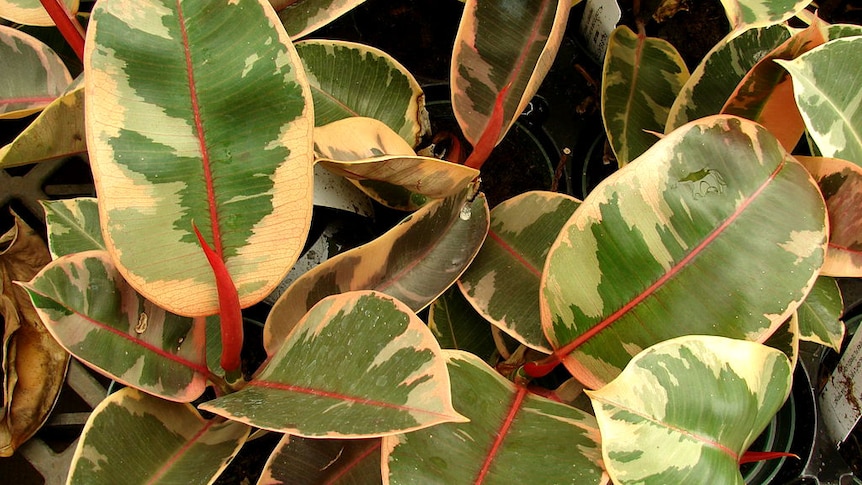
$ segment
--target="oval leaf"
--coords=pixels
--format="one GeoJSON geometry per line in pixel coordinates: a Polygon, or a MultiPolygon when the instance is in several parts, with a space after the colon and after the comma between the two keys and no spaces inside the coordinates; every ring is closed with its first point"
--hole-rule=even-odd
{"type": "Polygon", "coordinates": [[[0,25],[0,59],[3,59],[3,68],[0,72],[0,119],[20,118],[39,111],[63,93],[72,81],[71,76],[60,58],[47,46],[35,38],[16,29],[0,25]]]}
{"type": "Polygon", "coordinates": [[[446,423],[427,430],[383,438],[384,475],[388,475],[388,483],[402,483],[491,484],[536,483],[573,484],[601,483],[603,471],[599,465],[599,437],[594,418],[586,412],[529,393],[524,387],[517,387],[471,353],[445,350],[453,387],[452,391],[455,408],[471,419],[469,423],[446,423]]]}
{"type": "Polygon", "coordinates": [[[639,354],[619,377],[600,390],[587,392],[592,401],[601,432],[604,463],[615,484],[717,483],[740,485],[744,483],[738,468],[741,456],[767,425],[790,393],[792,370],[784,353],[756,343],[711,336],[688,336],[658,344],[639,354]]]}
{"type": "Polygon", "coordinates": [[[384,123],[401,136],[413,148],[430,129],[422,89],[411,73],[388,54],[371,46],[351,42],[328,40],[310,40],[297,43],[296,48],[308,76],[314,102],[315,126],[322,126],[344,118],[360,116],[376,119],[384,123]]]}
{"type": "Polygon", "coordinates": [[[202,409],[261,428],[308,437],[372,437],[414,430],[445,422],[457,422],[465,420],[451,406],[449,378],[440,348],[424,323],[404,304],[388,296],[370,291],[345,293],[326,298],[312,308],[258,375],[241,390],[202,404],[202,409]]]}
{"type": "MultiPolygon", "coordinates": [[[[44,8],[40,0],[0,0],[0,18],[8,20],[14,23],[31,26],[48,27],[53,26],[54,23],[50,16],[44,8]]],[[[62,4],[67,12],[73,15],[77,14],[79,6],[79,0],[62,0],[62,4]]]]}
{"type": "Polygon", "coordinates": [[[642,153],[658,139],[653,132],[663,132],[669,111],[680,90],[689,77],[688,69],[676,49],[667,41],[636,34],[626,26],[616,27],[609,40],[602,76],[602,116],[611,146],[620,166],[625,165],[642,153]]]}
{"type": "Polygon", "coordinates": [[[807,6],[812,0],[721,0],[732,28],[738,31],[749,28],[764,27],[781,23],[793,17],[807,6]]]}
{"type": "Polygon", "coordinates": [[[428,326],[442,348],[468,351],[490,363],[497,360],[496,346],[491,330],[491,324],[471,306],[459,289],[452,287],[435,300],[429,307],[428,320],[428,326]]]}
{"type": "Polygon", "coordinates": [[[542,315],[545,334],[568,369],[588,387],[597,388],[614,378],[634,354],[657,342],[688,334],[716,335],[763,341],[794,311],[810,289],[823,262],[826,243],[826,212],[819,192],[805,169],[784,151],[775,138],[757,124],[740,118],[716,116],[693,122],[666,136],[638,159],[607,178],[583,201],[551,250],[542,279],[542,315]]]}
{"type": "Polygon", "coordinates": [[[814,286],[798,310],[800,339],[825,345],[840,353],[845,331],[844,322],[840,320],[844,307],[842,296],[837,281],[833,278],[822,276],[817,279],[814,286]]]}
{"type": "Polygon", "coordinates": [[[502,126],[499,133],[493,134],[493,146],[502,139],[532,98],[551,65],[563,36],[571,6],[570,0],[540,0],[525,2],[510,2],[506,0],[467,0],[454,44],[451,65],[452,107],[466,139],[475,147],[491,122],[498,95],[507,88],[503,99],[502,126]]]}
{"type": "Polygon", "coordinates": [[[809,133],[823,156],[848,160],[862,167],[862,109],[859,105],[862,97],[862,75],[855,69],[848,69],[847,66],[862,62],[862,37],[851,37],[833,40],[790,61],[775,61],[790,72],[793,82],[793,92],[809,133]]]}
{"type": "Polygon", "coordinates": [[[106,251],[89,251],[61,257],[47,266],[28,283],[22,285],[28,290],[39,315],[51,333],[65,349],[91,367],[119,382],[174,401],[192,401],[203,393],[209,373],[205,358],[204,326],[189,318],[173,315],[144,299],[123,280],[106,251]]]}
{"type": "Polygon", "coordinates": [[[41,202],[46,214],[46,222],[48,233],[48,242],[52,258],[56,259],[62,256],[92,250],[106,250],[105,245],[101,232],[97,201],[95,198],[77,198],[41,202]]]}
{"type": "Polygon", "coordinates": [[[70,468],[69,485],[97,485],[170,483],[199,484],[211,483],[224,469],[247,439],[250,429],[239,423],[203,419],[191,405],[167,402],[130,388],[124,388],[105,399],[91,414],[84,429],[70,468]]]}
{"type": "Polygon", "coordinates": [[[426,306],[456,281],[473,259],[481,246],[488,229],[489,219],[487,203],[481,193],[472,201],[465,201],[466,193],[428,204],[382,236],[364,245],[336,256],[301,276],[279,299],[268,316],[264,333],[264,345],[271,356],[293,327],[312,306],[324,297],[354,290],[374,289],[395,297],[417,312],[426,306]]]}
{"type": "Polygon", "coordinates": [[[862,167],[845,160],[821,157],[796,157],[807,168],[817,182],[825,200],[829,216],[830,240],[822,274],[829,276],[858,277],[862,276],[862,167]]]}
{"type": "Polygon", "coordinates": [[[96,4],[89,28],[85,62],[87,136],[106,244],[126,280],[148,298],[174,313],[195,316],[214,314],[219,310],[215,276],[191,227],[195,223],[229,270],[244,308],[262,299],[280,282],[298,256],[310,224],[312,201],[311,98],[296,52],[271,8],[264,0],[241,0],[214,3],[208,0],[159,1],[142,2],[115,1],[96,4]],[[152,70],[153,52],[159,53],[157,70],[152,70]]]}
{"type": "Polygon", "coordinates": [[[539,351],[550,353],[551,349],[542,330],[539,306],[539,288],[542,272],[549,249],[580,202],[572,197],[554,192],[532,191],[512,198],[497,205],[491,212],[490,227],[487,238],[476,258],[458,282],[460,287],[470,304],[487,319],[521,343],[539,351]]]}
{"type": "Polygon", "coordinates": [[[372,485],[382,483],[381,472],[381,439],[355,439],[351,440],[319,439],[309,439],[296,436],[286,435],[279,443],[269,458],[257,485],[316,485],[320,484],[335,485],[343,484],[348,485],[372,485]]]}
{"type": "Polygon", "coordinates": [[[358,5],[362,4],[366,0],[269,0],[277,12],[290,38],[300,38],[329,23],[348,12],[358,5]]]}
{"type": "Polygon", "coordinates": [[[760,59],[791,37],[790,29],[782,24],[770,27],[750,29],[737,35],[732,33],[713,47],[695,69],[680,91],[670,110],[664,132],[668,133],[688,122],[707,116],[719,113],[738,84],[760,59]]]}

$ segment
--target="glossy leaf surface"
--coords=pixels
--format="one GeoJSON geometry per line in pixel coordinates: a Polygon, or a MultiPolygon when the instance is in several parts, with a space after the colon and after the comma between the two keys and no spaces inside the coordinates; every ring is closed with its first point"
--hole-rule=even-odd
{"type": "Polygon", "coordinates": [[[325,25],[346,13],[356,6],[362,4],[366,0],[269,0],[278,13],[289,36],[294,39],[302,37],[325,25]]]}
{"type": "Polygon", "coordinates": [[[831,276],[857,277],[862,276],[862,166],[841,159],[820,157],[796,157],[807,168],[817,182],[826,203],[830,224],[830,237],[826,260],[821,274],[831,276]]]}
{"type": "Polygon", "coordinates": [[[47,46],[35,38],[14,28],[0,25],[0,59],[3,59],[3,68],[0,72],[0,119],[20,118],[39,111],[63,93],[72,80],[71,76],[60,58],[47,46]]]}
{"type": "Polygon", "coordinates": [[[224,469],[248,437],[249,427],[239,423],[203,419],[191,405],[167,402],[131,388],[124,388],[105,399],[92,413],[84,429],[70,469],[69,485],[98,485],[170,483],[197,484],[211,483],[224,469]]]}
{"type": "Polygon", "coordinates": [[[688,334],[716,335],[761,341],[773,332],[804,299],[823,263],[826,241],[826,212],[819,192],[805,169],[784,151],[775,138],[759,125],[737,117],[716,116],[693,122],[663,138],[640,158],[609,177],[591,193],[573,215],[549,255],[542,282],[542,314],[544,330],[556,353],[573,375],[590,388],[597,388],[613,379],[636,353],[657,342],[688,334]]]}
{"type": "Polygon", "coordinates": [[[487,362],[491,362],[496,357],[496,346],[492,334],[491,324],[471,306],[458,288],[452,287],[435,300],[429,307],[428,326],[442,348],[467,351],[482,358],[487,362]]]}
{"type": "Polygon", "coordinates": [[[53,201],[42,201],[46,216],[46,222],[48,230],[48,243],[52,258],[56,259],[62,256],[92,250],[106,250],[102,237],[97,202],[96,198],[77,198],[75,199],[64,199],[53,201]]]}
{"type": "Polygon", "coordinates": [[[61,345],[83,362],[118,381],[173,401],[192,401],[203,393],[208,373],[205,357],[204,326],[194,324],[192,319],[171,314],[144,299],[123,280],[106,251],[89,251],[61,257],[49,264],[31,281],[25,285],[43,322],[61,345]]]}
{"type": "Polygon", "coordinates": [[[830,347],[839,353],[845,332],[845,324],[840,320],[844,307],[842,296],[837,281],[832,277],[820,276],[798,311],[799,317],[800,339],[813,342],[830,347]]]}
{"type": "Polygon", "coordinates": [[[630,484],[704,483],[744,484],[738,468],[740,457],[766,426],[790,392],[792,370],[786,357],[781,352],[753,342],[706,336],[688,336],[658,344],[637,355],[619,377],[600,390],[587,392],[592,401],[601,431],[604,462],[613,482],[621,485],[630,484]]]}
{"type": "Polygon", "coordinates": [[[690,121],[714,114],[718,114],[736,87],[760,59],[791,37],[790,29],[782,24],[770,27],[750,29],[737,35],[731,34],[714,46],[695,69],[681,90],[671,108],[664,131],[668,133],[690,121]]]}
{"type": "Polygon", "coordinates": [[[449,423],[416,432],[383,438],[385,483],[402,484],[444,483],[453,485],[462,484],[564,483],[577,484],[601,483],[602,471],[598,464],[600,452],[598,432],[594,418],[585,412],[532,394],[522,387],[517,387],[475,356],[466,352],[445,351],[452,380],[454,406],[472,421],[468,423],[449,423]]]}
{"type": "Polygon", "coordinates": [[[84,154],[87,150],[84,139],[83,91],[82,83],[48,104],[35,120],[10,143],[0,148],[0,167],[6,168],[40,162],[46,160],[84,154]]]}
{"type": "Polygon", "coordinates": [[[862,61],[862,38],[858,36],[833,40],[791,61],[777,61],[791,73],[796,101],[809,132],[821,154],[826,157],[841,158],[862,166],[862,108],[859,104],[862,99],[862,71],[846,68],[862,61]]]}
{"type": "Polygon", "coordinates": [[[380,293],[365,291],[344,293],[326,298],[311,309],[261,371],[241,390],[202,404],[202,409],[257,427],[307,437],[372,437],[414,430],[445,422],[457,422],[465,420],[452,408],[449,378],[439,346],[423,322],[403,303],[380,293]]]}
{"type": "Polygon", "coordinates": [[[757,122],[765,127],[778,138],[787,151],[793,151],[804,131],[804,123],[794,101],[792,83],[789,73],[773,61],[777,59],[792,59],[825,42],[823,24],[817,19],[812,25],[794,35],[759,61],[745,76],[728,99],[721,111],[723,113],[743,117],[757,122]]]}
{"type": "Polygon", "coordinates": [[[419,84],[408,70],[385,52],[370,46],[351,42],[328,40],[309,40],[295,44],[308,77],[314,102],[315,124],[321,126],[349,117],[367,117],[382,121],[412,146],[416,146],[429,129],[424,104],[424,95],[419,84]]]}
{"type": "Polygon", "coordinates": [[[219,312],[215,276],[192,229],[193,221],[228,268],[244,307],[259,301],[278,284],[300,253],[310,222],[312,203],[311,97],[295,50],[270,6],[262,0],[244,0],[216,3],[205,0],[150,0],[143,3],[122,1],[97,3],[89,26],[85,62],[87,140],[97,189],[106,244],[126,280],[148,298],[172,312],[196,317],[219,312]],[[151,68],[157,58],[159,69],[151,68]]]}
{"type": "Polygon", "coordinates": [[[459,280],[459,286],[473,307],[495,325],[523,344],[549,354],[551,350],[542,330],[539,306],[539,288],[542,272],[549,249],[580,202],[572,197],[552,192],[532,191],[512,198],[497,205],[491,212],[491,221],[488,236],[475,260],[459,280]]]}
{"type": "Polygon", "coordinates": [[[812,0],[722,0],[721,2],[724,7],[728,19],[733,29],[740,30],[748,28],[764,27],[780,23],[790,19],[809,4],[812,0]]]}
{"type": "Polygon", "coordinates": [[[504,0],[467,0],[454,44],[451,64],[452,106],[457,120],[466,138],[475,148],[490,122],[498,94],[507,87],[503,102],[502,129],[494,137],[498,143],[532,98],[552,63],[562,38],[571,6],[569,0],[539,0],[527,2],[511,2],[504,0]]]}
{"type": "Polygon", "coordinates": [[[382,483],[381,472],[381,442],[380,438],[370,439],[311,439],[286,435],[279,443],[267,462],[260,480],[256,485],[316,485],[320,484],[335,485],[373,485],[382,483]]]}
{"type": "Polygon", "coordinates": [[[374,289],[399,299],[414,311],[420,311],[457,280],[479,251],[488,229],[489,219],[487,203],[481,193],[471,202],[465,200],[466,192],[456,196],[430,203],[404,220],[382,236],[364,245],[337,255],[298,278],[275,304],[267,320],[264,335],[264,345],[271,356],[293,327],[312,306],[324,297],[354,290],[374,289]]]}
{"type": "Polygon", "coordinates": [[[603,70],[601,107],[605,128],[619,166],[623,166],[641,154],[658,139],[655,134],[647,131],[662,133],[669,111],[677,95],[689,76],[689,72],[677,50],[665,40],[638,35],[625,26],[615,28],[609,39],[603,70]]]}
{"type": "MultiPolygon", "coordinates": [[[[50,27],[54,25],[53,21],[42,5],[41,0],[0,0],[0,18],[8,20],[14,23],[30,26],[50,27]]],[[[62,0],[62,4],[66,10],[74,16],[78,11],[79,5],[79,0],[62,0]]]]}

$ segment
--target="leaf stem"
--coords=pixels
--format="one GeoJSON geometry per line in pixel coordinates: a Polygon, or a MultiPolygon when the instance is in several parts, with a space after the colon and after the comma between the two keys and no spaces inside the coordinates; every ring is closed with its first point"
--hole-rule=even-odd
{"type": "Polygon", "coordinates": [[[526,375],[532,378],[538,378],[546,376],[556,368],[561,362],[560,358],[555,352],[546,358],[540,361],[528,362],[524,364],[523,371],[526,375]]]}
{"type": "Polygon", "coordinates": [[[66,41],[79,59],[83,62],[84,52],[85,33],[83,28],[75,16],[70,13],[62,2],[62,0],[39,0],[51,18],[66,41]]]}

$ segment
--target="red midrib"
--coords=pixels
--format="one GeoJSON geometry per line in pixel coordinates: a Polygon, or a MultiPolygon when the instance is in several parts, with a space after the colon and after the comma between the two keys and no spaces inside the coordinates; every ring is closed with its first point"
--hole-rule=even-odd
{"type": "Polygon", "coordinates": [[[376,439],[368,448],[354,458],[348,463],[347,463],[334,475],[324,482],[324,485],[329,485],[337,483],[350,471],[353,469],[369,456],[381,447],[382,439],[376,439]]]}
{"type": "Polygon", "coordinates": [[[524,399],[528,391],[526,387],[518,386],[518,390],[514,397],[509,409],[508,413],[502,424],[488,453],[481,469],[474,483],[476,485],[480,485],[484,480],[496,455],[501,447],[517,414],[521,408],[524,399]]]}
{"type": "Polygon", "coordinates": [[[259,380],[253,380],[246,385],[251,386],[293,392],[347,401],[353,403],[408,412],[413,413],[419,413],[451,420],[452,416],[427,410],[383,401],[379,401],[360,397],[347,395],[336,392],[297,386],[290,384],[259,380]]]}
{"type": "Polygon", "coordinates": [[[554,355],[561,359],[569,354],[599,333],[614,323],[631,310],[652,295],[669,280],[675,276],[728,228],[769,185],[783,168],[786,162],[782,160],[766,180],[746,199],[740,205],[736,210],[689,253],[649,287],[611,315],[568,344],[555,351],[554,355]]]}
{"type": "Polygon", "coordinates": [[[206,140],[200,109],[194,74],[194,68],[191,57],[190,45],[183,12],[180,0],[176,0],[179,26],[181,32],[191,101],[195,127],[202,160],[202,166],[204,174],[212,232],[212,246],[220,259],[224,260],[223,247],[217,209],[210,156],[206,140]]]}
{"type": "Polygon", "coordinates": [[[500,247],[514,258],[537,277],[541,278],[541,271],[539,270],[528,261],[497,234],[493,230],[489,230],[488,234],[494,241],[498,243],[500,247]]]}
{"type": "Polygon", "coordinates": [[[154,484],[159,483],[162,478],[188,451],[216,422],[211,420],[206,423],[198,432],[164,463],[153,475],[146,483],[149,484],[154,484]]]}
{"type": "Polygon", "coordinates": [[[10,98],[0,99],[0,106],[21,103],[49,103],[55,100],[57,97],[23,97],[19,98],[10,98]]]}

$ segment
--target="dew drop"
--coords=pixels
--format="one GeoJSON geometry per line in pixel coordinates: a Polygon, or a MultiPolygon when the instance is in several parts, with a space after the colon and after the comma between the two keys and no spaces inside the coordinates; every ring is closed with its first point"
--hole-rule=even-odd
{"type": "Polygon", "coordinates": [[[466,204],[461,208],[460,215],[460,219],[466,221],[470,220],[470,219],[472,215],[472,211],[470,205],[466,204]]]}

